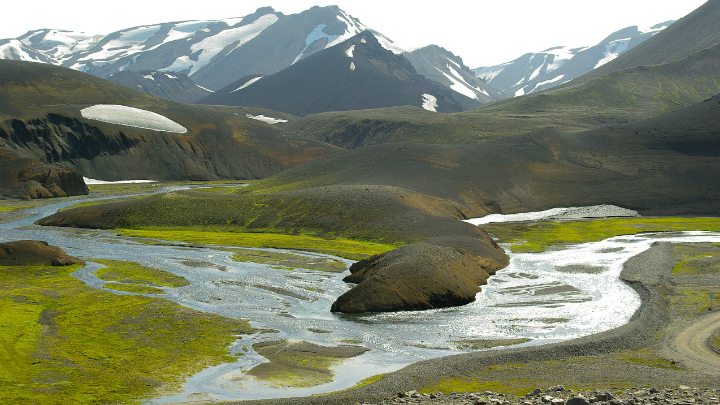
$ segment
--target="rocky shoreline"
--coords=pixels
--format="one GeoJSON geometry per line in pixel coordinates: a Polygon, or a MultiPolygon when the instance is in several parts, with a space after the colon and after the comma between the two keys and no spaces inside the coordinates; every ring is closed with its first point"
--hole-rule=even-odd
{"type": "Polygon", "coordinates": [[[595,390],[589,391],[566,389],[562,386],[558,385],[545,390],[537,389],[524,396],[514,396],[489,391],[472,393],[452,393],[445,395],[441,392],[429,394],[420,394],[415,391],[398,393],[395,397],[381,402],[382,405],[411,404],[442,405],[593,405],[635,405],[646,404],[669,405],[690,405],[694,404],[713,405],[720,405],[720,391],[716,389],[707,389],[693,388],[682,385],[675,388],[634,388],[626,389],[610,388],[606,390],[595,390]]]}

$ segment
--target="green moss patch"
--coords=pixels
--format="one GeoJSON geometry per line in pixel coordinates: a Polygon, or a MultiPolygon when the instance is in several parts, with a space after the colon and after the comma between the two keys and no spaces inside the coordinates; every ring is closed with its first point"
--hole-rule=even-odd
{"type": "Polygon", "coordinates": [[[314,236],[302,235],[292,235],[269,233],[239,232],[231,232],[219,230],[212,231],[207,229],[169,228],[146,228],[144,229],[122,229],[118,232],[123,236],[128,236],[177,241],[207,245],[214,244],[218,245],[261,248],[271,248],[304,250],[335,255],[356,260],[394,249],[396,247],[391,245],[348,239],[327,239],[314,236]]]}
{"type": "Polygon", "coordinates": [[[249,370],[248,374],[266,384],[281,387],[310,387],[332,382],[334,375],[330,368],[346,359],[356,357],[369,349],[358,346],[341,346],[333,347],[321,346],[306,342],[286,340],[278,340],[269,342],[258,343],[252,346],[257,353],[271,361],[258,365],[249,370]]]}
{"type": "Polygon", "coordinates": [[[142,400],[179,388],[183,379],[209,366],[234,361],[226,349],[240,334],[253,332],[247,322],[199,312],[162,299],[138,296],[118,295],[88,287],[71,275],[79,266],[57,268],[49,267],[0,267],[0,392],[0,403],[85,404],[116,403],[140,404],[142,400]]]}
{"type": "Polygon", "coordinates": [[[158,288],[141,285],[132,284],[114,283],[106,283],[103,287],[111,290],[131,293],[140,294],[149,294],[162,295],[164,294],[164,290],[158,288]]]}
{"type": "Polygon", "coordinates": [[[673,269],[673,274],[685,274],[690,275],[711,274],[720,273],[720,250],[717,246],[711,245],[704,244],[700,245],[674,245],[674,253],[677,261],[673,269]]]}
{"type": "Polygon", "coordinates": [[[237,250],[233,258],[235,261],[260,263],[287,268],[301,268],[313,270],[339,273],[347,270],[347,265],[343,261],[331,258],[311,257],[287,253],[275,252],[250,249],[237,250]]]}
{"type": "Polygon", "coordinates": [[[95,271],[98,278],[105,281],[112,281],[124,283],[150,286],[169,287],[174,288],[186,286],[190,284],[185,278],[168,272],[148,267],[132,262],[105,260],[97,259],[93,261],[108,266],[95,271]]]}
{"type": "Polygon", "coordinates": [[[515,253],[544,251],[556,245],[575,244],[599,241],[615,236],[630,235],[647,232],[690,231],[695,230],[720,231],[720,218],[688,218],[667,217],[663,218],[617,218],[593,220],[550,222],[490,224],[481,227],[493,235],[499,243],[507,243],[511,245],[511,250],[515,253]]]}

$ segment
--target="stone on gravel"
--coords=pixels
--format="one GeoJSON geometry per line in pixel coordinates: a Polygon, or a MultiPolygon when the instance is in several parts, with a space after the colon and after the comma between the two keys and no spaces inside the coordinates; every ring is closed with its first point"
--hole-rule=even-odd
{"type": "Polygon", "coordinates": [[[569,398],[565,405],[589,405],[590,403],[586,398],[579,396],[577,397],[569,398]]]}

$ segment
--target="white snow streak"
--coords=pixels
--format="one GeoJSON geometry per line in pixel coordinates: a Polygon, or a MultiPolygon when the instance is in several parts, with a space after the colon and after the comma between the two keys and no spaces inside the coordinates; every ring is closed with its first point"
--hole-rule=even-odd
{"type": "Polygon", "coordinates": [[[253,78],[244,83],[242,86],[232,91],[231,93],[241,90],[248,87],[249,86],[260,80],[264,76],[258,76],[260,77],[253,78]]]}
{"type": "Polygon", "coordinates": [[[273,125],[279,123],[289,122],[287,120],[277,118],[267,117],[261,114],[259,115],[246,114],[246,117],[252,119],[257,120],[268,123],[268,124],[273,125]]]}
{"type": "Polygon", "coordinates": [[[164,132],[181,133],[188,133],[186,128],[168,118],[150,111],[140,109],[121,105],[103,105],[89,107],[81,110],[81,114],[85,118],[113,124],[121,125],[164,132]]]}
{"type": "Polygon", "coordinates": [[[428,111],[437,112],[437,108],[438,106],[436,97],[429,94],[423,94],[423,102],[422,107],[428,111]]]}
{"type": "Polygon", "coordinates": [[[355,45],[351,45],[345,52],[348,57],[352,58],[354,57],[354,53],[355,45]]]}
{"type": "Polygon", "coordinates": [[[623,39],[612,41],[606,45],[606,49],[604,53],[604,58],[600,60],[594,68],[595,69],[613,60],[619,56],[627,49],[630,42],[632,38],[623,39]]]}
{"type": "Polygon", "coordinates": [[[84,181],[86,185],[93,185],[116,184],[124,184],[147,183],[154,183],[158,181],[153,180],[133,180],[111,181],[106,181],[94,179],[83,177],[84,181]]]}
{"type": "Polygon", "coordinates": [[[42,60],[33,57],[24,50],[21,42],[13,39],[6,44],[0,45],[0,58],[5,59],[17,59],[22,61],[37,62],[42,62],[42,60]]]}

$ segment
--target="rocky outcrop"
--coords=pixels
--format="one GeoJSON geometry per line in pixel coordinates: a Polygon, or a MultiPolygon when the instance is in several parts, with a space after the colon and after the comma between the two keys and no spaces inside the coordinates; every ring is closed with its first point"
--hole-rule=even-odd
{"type": "Polygon", "coordinates": [[[58,164],[43,163],[7,150],[0,150],[0,194],[8,197],[29,199],[63,197],[88,194],[88,189],[81,175],[74,170],[58,164]]]}
{"type": "Polygon", "coordinates": [[[358,284],[340,297],[333,303],[331,311],[348,313],[381,312],[408,310],[423,310],[461,305],[474,301],[481,285],[502,266],[493,260],[462,249],[421,243],[409,245],[359,261],[351,266],[350,270],[352,274],[346,277],[344,281],[358,284]]]}
{"type": "Polygon", "coordinates": [[[58,247],[49,245],[46,241],[23,240],[12,242],[0,243],[0,266],[17,266],[36,265],[67,266],[77,264],[85,264],[85,262],[81,259],[67,255],[63,250],[58,247]]]}

